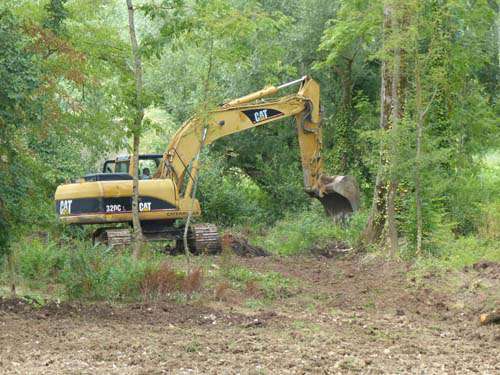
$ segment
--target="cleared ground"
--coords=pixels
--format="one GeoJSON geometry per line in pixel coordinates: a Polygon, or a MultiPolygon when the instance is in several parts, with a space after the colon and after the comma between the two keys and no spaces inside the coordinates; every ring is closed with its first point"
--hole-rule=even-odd
{"type": "MultiPolygon", "coordinates": [[[[500,304],[500,264],[482,263],[458,273],[413,275],[409,266],[403,263],[388,263],[365,256],[349,256],[342,258],[310,257],[231,259],[231,264],[259,272],[276,271],[291,279],[291,287],[276,291],[276,300],[263,302],[258,283],[239,290],[205,282],[202,292],[190,302],[164,302],[119,305],[66,303],[61,304],[51,303],[41,308],[35,308],[20,301],[0,299],[0,372],[26,374],[194,374],[268,374],[406,373],[433,374],[500,373],[500,325],[478,326],[478,314],[500,304]]],[[[198,261],[208,265],[207,269],[219,270],[227,260],[215,257],[198,261]]]]}

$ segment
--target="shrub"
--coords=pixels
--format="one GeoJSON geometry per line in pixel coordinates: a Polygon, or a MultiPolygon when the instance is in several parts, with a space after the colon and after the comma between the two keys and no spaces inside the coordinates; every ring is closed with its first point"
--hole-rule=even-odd
{"type": "Polygon", "coordinates": [[[62,271],[69,256],[67,249],[59,247],[56,243],[52,242],[45,243],[38,239],[33,239],[22,243],[16,246],[14,250],[16,256],[17,270],[24,280],[28,281],[30,285],[45,283],[57,280],[58,275],[62,271]]]}
{"type": "Polygon", "coordinates": [[[180,290],[186,277],[181,273],[175,271],[168,262],[162,261],[158,267],[147,269],[140,284],[141,294],[146,298],[151,299],[163,297],[170,293],[180,290]]]}
{"type": "Polygon", "coordinates": [[[200,267],[196,267],[196,268],[189,272],[186,276],[183,283],[183,291],[189,296],[191,295],[195,292],[200,290],[202,285],[202,268],[200,267]]]}
{"type": "Polygon", "coordinates": [[[160,267],[161,257],[155,256],[147,257],[135,260],[129,252],[117,253],[116,250],[111,250],[101,246],[89,247],[72,253],[60,275],[60,281],[65,287],[67,295],[70,299],[115,300],[131,300],[139,298],[142,294],[143,283],[146,277],[151,274],[160,267]]]}
{"type": "Polygon", "coordinates": [[[241,171],[236,169],[226,170],[223,167],[222,162],[214,157],[205,161],[206,165],[200,173],[199,199],[203,210],[204,220],[226,226],[242,225],[263,222],[272,222],[274,217],[272,210],[272,200],[260,187],[241,171]]]}
{"type": "Polygon", "coordinates": [[[445,241],[441,242],[439,247],[440,251],[436,256],[429,256],[418,258],[416,262],[417,269],[454,269],[458,270],[482,260],[487,260],[496,262],[500,262],[500,249],[497,241],[480,238],[476,236],[462,236],[455,238],[449,238],[445,241]]]}

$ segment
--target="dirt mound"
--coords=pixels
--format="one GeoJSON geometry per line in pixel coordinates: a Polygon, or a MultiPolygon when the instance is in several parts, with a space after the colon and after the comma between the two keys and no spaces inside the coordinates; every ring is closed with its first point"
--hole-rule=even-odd
{"type": "Polygon", "coordinates": [[[81,318],[86,320],[101,321],[106,320],[133,323],[144,323],[154,325],[159,323],[170,324],[184,324],[200,326],[221,324],[226,325],[238,325],[244,327],[263,326],[277,315],[272,312],[263,313],[255,315],[248,315],[232,312],[225,312],[208,307],[194,304],[181,304],[165,302],[151,303],[138,303],[122,305],[112,305],[106,302],[85,303],[77,302],[68,302],[60,303],[51,301],[43,305],[31,303],[26,299],[20,298],[0,298],[0,312],[16,314],[35,319],[49,319],[81,318]]]}
{"type": "Polygon", "coordinates": [[[341,241],[334,240],[328,242],[325,244],[318,244],[312,247],[309,251],[312,255],[325,257],[327,258],[331,258],[340,256],[345,255],[349,253],[353,250],[349,245],[341,241]]]}
{"type": "Polygon", "coordinates": [[[240,236],[236,236],[232,234],[227,233],[223,235],[222,240],[223,246],[230,249],[239,256],[246,257],[257,257],[268,256],[270,255],[267,251],[260,247],[254,246],[248,243],[248,240],[240,236]]]}
{"type": "MultiPolygon", "coordinates": [[[[485,260],[476,263],[472,265],[472,269],[493,279],[500,279],[500,263],[491,261],[487,261],[485,260]]],[[[466,268],[466,272],[468,270],[467,266],[466,268]]]]}

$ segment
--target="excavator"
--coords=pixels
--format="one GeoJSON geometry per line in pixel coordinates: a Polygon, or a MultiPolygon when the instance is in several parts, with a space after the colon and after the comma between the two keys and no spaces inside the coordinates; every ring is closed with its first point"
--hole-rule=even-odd
{"type": "Polygon", "coordinates": [[[93,241],[112,245],[130,243],[132,216],[132,176],[141,163],[149,163],[150,168],[144,169],[139,182],[139,216],[145,240],[175,240],[178,248],[182,248],[185,237],[190,252],[215,254],[221,250],[221,242],[216,226],[212,224],[190,224],[190,218],[202,215],[200,205],[195,196],[200,162],[200,154],[202,149],[222,137],[272,123],[293,116],[296,124],[303,174],[305,193],[320,200],[327,214],[335,219],[342,219],[358,209],[359,203],[359,187],[352,176],[328,176],[323,172],[321,115],[320,104],[320,88],[317,82],[308,76],[277,86],[268,86],[261,90],[227,102],[215,109],[189,119],[179,128],[163,154],[139,155],[139,165],[133,165],[131,156],[123,156],[105,162],[101,173],[87,175],[73,183],[59,185],[55,193],[56,212],[61,222],[69,224],[104,224],[93,233],[93,241]],[[298,91],[294,94],[276,97],[277,93],[293,85],[299,85],[298,91]],[[156,168],[155,173],[150,176],[149,171],[156,168]],[[116,225],[126,223],[125,229],[116,225]]]}

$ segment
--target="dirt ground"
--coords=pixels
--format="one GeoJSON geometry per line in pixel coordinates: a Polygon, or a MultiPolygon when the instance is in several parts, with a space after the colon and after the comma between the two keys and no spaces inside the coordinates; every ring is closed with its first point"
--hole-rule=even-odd
{"type": "MultiPolygon", "coordinates": [[[[51,303],[38,309],[20,301],[0,299],[0,372],[7,374],[338,374],[346,373],[385,374],[465,374],[469,373],[500,374],[500,325],[479,326],[478,314],[500,305],[500,265],[486,262],[457,273],[413,276],[409,265],[385,261],[364,255],[339,258],[307,257],[234,259],[234,263],[261,272],[276,271],[293,280],[296,286],[272,302],[255,306],[247,302],[252,299],[243,292],[228,290],[225,296],[215,300],[213,286],[207,288],[202,296],[189,303],[170,302],[140,303],[122,305],[65,303],[51,303]]],[[[216,269],[221,259],[213,257],[213,265],[216,269]]]]}

